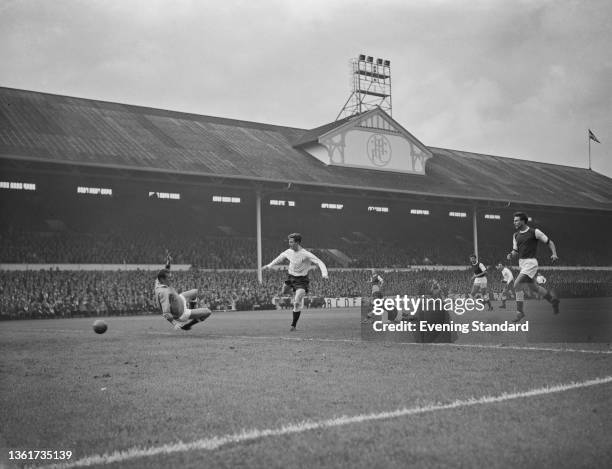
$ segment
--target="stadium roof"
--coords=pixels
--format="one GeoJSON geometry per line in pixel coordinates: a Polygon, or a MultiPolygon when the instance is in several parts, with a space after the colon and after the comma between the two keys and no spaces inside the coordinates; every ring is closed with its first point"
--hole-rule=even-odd
{"type": "Polygon", "coordinates": [[[544,206],[612,210],[612,179],[590,170],[503,157],[429,147],[433,157],[427,161],[426,175],[395,173],[326,165],[304,151],[299,146],[343,124],[345,119],[309,130],[84,99],[0,87],[0,160],[69,164],[75,166],[139,170],[275,182],[409,194],[425,196],[519,203],[544,206]]]}

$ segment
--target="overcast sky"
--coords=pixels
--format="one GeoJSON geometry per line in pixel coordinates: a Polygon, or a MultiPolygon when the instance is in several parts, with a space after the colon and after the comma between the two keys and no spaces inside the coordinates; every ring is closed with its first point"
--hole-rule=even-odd
{"type": "Polygon", "coordinates": [[[426,145],[582,167],[588,166],[587,128],[591,128],[601,142],[591,144],[593,170],[612,176],[612,0],[464,1],[436,0],[243,0],[0,0],[0,85],[10,87],[311,129],[334,120],[350,94],[349,60],[361,53],[391,60],[393,117],[426,145]]]}

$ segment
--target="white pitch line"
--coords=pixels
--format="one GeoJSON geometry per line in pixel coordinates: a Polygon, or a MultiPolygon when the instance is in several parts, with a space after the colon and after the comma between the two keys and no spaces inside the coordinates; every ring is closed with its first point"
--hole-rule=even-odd
{"type": "MultiPolygon", "coordinates": [[[[612,354],[612,350],[580,349],[547,347],[521,346],[516,346],[500,344],[468,344],[446,343],[427,343],[405,342],[391,342],[388,344],[415,346],[419,346],[423,347],[428,346],[453,347],[478,348],[502,350],[508,349],[513,350],[541,351],[556,352],[568,352],[594,354],[612,354]]],[[[367,341],[360,339],[342,339],[320,338],[297,337],[275,336],[253,336],[231,335],[214,335],[215,338],[231,338],[240,339],[281,340],[305,342],[359,343],[376,343],[376,341],[367,341]]]]}
{"type": "Polygon", "coordinates": [[[264,438],[302,433],[311,430],[333,428],[358,423],[397,418],[419,414],[501,402],[556,393],[610,383],[612,382],[612,375],[579,382],[574,382],[543,387],[521,392],[509,393],[503,393],[497,396],[488,396],[455,401],[447,404],[435,403],[425,406],[399,409],[391,411],[351,416],[342,416],[331,419],[316,421],[303,421],[289,424],[276,428],[243,430],[242,432],[196,440],[191,442],[180,442],[154,447],[144,448],[134,447],[127,450],[88,456],[68,463],[50,465],[41,467],[63,469],[118,463],[139,458],[173,454],[190,451],[212,451],[229,444],[236,444],[264,438]]]}
{"type": "MultiPolygon", "coordinates": [[[[468,344],[446,343],[425,343],[403,342],[392,342],[398,345],[421,346],[459,347],[470,348],[477,348],[501,350],[514,350],[559,352],[595,354],[612,354],[612,350],[579,349],[546,347],[524,346],[517,346],[498,344],[468,344]]],[[[376,341],[365,341],[361,339],[343,339],[298,337],[275,336],[254,336],[232,335],[219,335],[215,334],[207,337],[240,339],[279,340],[313,342],[350,343],[368,343],[376,341]]],[[[84,329],[38,329],[35,331],[51,332],[82,333],[84,329]]],[[[147,331],[147,334],[154,335],[180,336],[183,331],[179,332],[159,331],[147,331]]],[[[12,332],[32,332],[32,330],[24,330],[16,329],[12,332]]]]}
{"type": "MultiPolygon", "coordinates": [[[[488,348],[502,350],[506,349],[517,350],[538,351],[561,352],[589,353],[594,354],[612,354],[612,350],[581,349],[545,347],[525,346],[515,346],[500,344],[467,344],[445,343],[432,343],[426,345],[438,346],[450,346],[472,348],[488,348]]],[[[424,345],[426,344],[416,344],[419,345],[424,345]]]]}

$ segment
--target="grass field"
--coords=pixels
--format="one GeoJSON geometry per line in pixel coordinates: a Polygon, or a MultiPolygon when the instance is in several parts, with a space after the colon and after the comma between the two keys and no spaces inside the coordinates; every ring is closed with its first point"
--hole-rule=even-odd
{"type": "MultiPolygon", "coordinates": [[[[92,319],[0,322],[0,383],[2,431],[0,465],[44,467],[55,461],[9,461],[9,450],[71,450],[74,467],[182,468],[233,467],[612,467],[612,351],[609,344],[504,344],[503,336],[498,343],[419,344],[361,341],[359,309],[305,310],[297,332],[289,333],[290,311],[218,313],[188,332],[174,330],[160,317],[107,318],[109,332],[99,336],[91,330],[92,319]]],[[[527,311],[550,315],[549,307],[530,301],[527,311]]]]}

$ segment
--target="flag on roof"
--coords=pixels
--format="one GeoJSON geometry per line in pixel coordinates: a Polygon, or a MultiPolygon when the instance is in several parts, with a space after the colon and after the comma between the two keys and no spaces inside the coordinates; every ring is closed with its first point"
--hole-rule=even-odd
{"type": "Polygon", "coordinates": [[[591,130],[589,129],[588,131],[589,135],[589,139],[592,140],[593,140],[598,143],[602,143],[599,140],[591,130]]]}

